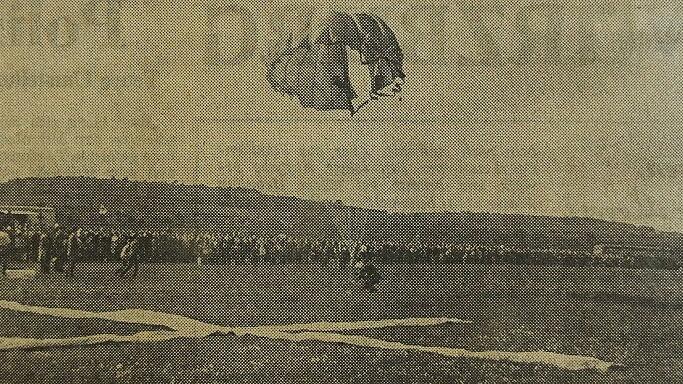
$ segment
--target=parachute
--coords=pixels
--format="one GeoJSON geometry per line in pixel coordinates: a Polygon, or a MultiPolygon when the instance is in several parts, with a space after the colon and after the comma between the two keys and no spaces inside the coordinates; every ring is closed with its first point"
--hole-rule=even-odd
{"type": "Polygon", "coordinates": [[[269,59],[267,71],[268,80],[273,89],[287,95],[297,97],[302,106],[319,110],[349,110],[352,115],[358,111],[351,101],[359,97],[351,83],[349,72],[349,49],[360,53],[360,63],[368,67],[369,89],[370,100],[375,100],[382,96],[394,96],[401,91],[405,76],[403,69],[403,53],[395,34],[385,21],[373,14],[326,11],[321,14],[306,13],[287,26],[287,30],[275,39],[268,55],[269,59]]]}

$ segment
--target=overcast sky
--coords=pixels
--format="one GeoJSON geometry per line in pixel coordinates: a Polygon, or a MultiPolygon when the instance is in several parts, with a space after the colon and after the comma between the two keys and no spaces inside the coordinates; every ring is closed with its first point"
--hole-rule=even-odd
{"type": "MultiPolygon", "coordinates": [[[[286,26],[293,13],[278,12],[269,24],[267,6],[249,8],[251,31],[233,13],[211,19],[200,5],[160,4],[152,7],[130,0],[121,12],[121,47],[109,45],[104,14],[83,18],[84,1],[46,2],[36,8],[47,26],[57,17],[57,33],[43,36],[43,46],[14,39],[11,18],[11,1],[0,5],[0,173],[0,179],[31,176],[84,175],[250,187],[267,193],[343,201],[348,204],[398,211],[475,211],[588,216],[651,225],[663,229],[683,230],[682,90],[681,11],[661,2],[611,2],[607,5],[566,4],[559,9],[522,8],[530,2],[492,2],[480,7],[452,6],[444,10],[395,2],[375,10],[395,29],[406,51],[407,82],[403,98],[378,101],[351,119],[347,113],[305,110],[295,101],[271,91],[265,79],[263,61],[259,57],[273,28],[286,26]],[[253,40],[256,53],[237,65],[207,65],[204,57],[208,30],[219,35],[220,51],[230,58],[253,40]]],[[[364,77],[355,68],[354,81],[360,84],[364,77]]]]}

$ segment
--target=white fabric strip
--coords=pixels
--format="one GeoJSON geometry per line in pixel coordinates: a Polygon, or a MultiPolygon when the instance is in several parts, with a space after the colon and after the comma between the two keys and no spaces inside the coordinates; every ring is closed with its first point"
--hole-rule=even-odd
{"type": "Polygon", "coordinates": [[[322,322],[306,324],[274,325],[250,327],[227,327],[206,323],[179,315],[136,309],[100,313],[70,309],[33,306],[7,301],[0,301],[0,308],[28,313],[74,319],[99,319],[132,324],[162,326],[173,331],[147,331],[125,336],[105,334],[58,339],[0,338],[0,350],[48,348],[93,345],[105,343],[142,343],[166,341],[181,338],[202,338],[217,334],[243,336],[248,335],[276,340],[296,342],[313,341],[387,350],[398,350],[431,353],[447,357],[480,359],[490,361],[527,364],[542,364],[573,371],[590,369],[603,372],[620,365],[585,356],[560,354],[546,351],[524,352],[483,351],[477,352],[454,348],[413,345],[387,341],[356,335],[347,335],[333,332],[408,326],[432,326],[457,323],[469,324],[469,321],[444,318],[418,318],[334,323],[322,322]]]}

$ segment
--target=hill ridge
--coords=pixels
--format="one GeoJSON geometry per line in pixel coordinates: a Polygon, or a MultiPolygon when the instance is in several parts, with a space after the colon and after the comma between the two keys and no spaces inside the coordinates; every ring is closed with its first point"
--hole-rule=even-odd
{"type": "Polygon", "coordinates": [[[596,243],[644,243],[677,247],[683,244],[683,234],[658,231],[651,227],[611,221],[588,217],[566,217],[480,212],[446,212],[402,213],[350,206],[338,201],[314,201],[296,197],[269,195],[254,189],[238,187],[224,187],[156,181],[137,181],[124,178],[66,177],[44,177],[16,178],[0,184],[0,204],[44,206],[55,207],[59,221],[68,225],[167,228],[191,228],[201,230],[239,230],[278,233],[290,233],[304,236],[376,239],[399,239],[406,241],[502,243],[509,244],[533,243],[554,246],[586,247],[596,243]]]}

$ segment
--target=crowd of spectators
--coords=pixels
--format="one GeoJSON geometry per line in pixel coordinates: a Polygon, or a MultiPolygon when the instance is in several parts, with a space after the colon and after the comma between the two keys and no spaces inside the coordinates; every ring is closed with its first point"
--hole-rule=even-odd
{"type": "Polygon", "coordinates": [[[602,266],[632,268],[678,268],[677,262],[670,260],[646,260],[614,255],[595,255],[589,245],[584,249],[530,248],[501,245],[449,244],[428,244],[417,241],[400,243],[392,242],[363,242],[333,239],[304,239],[284,235],[270,236],[260,236],[238,232],[216,233],[189,231],[153,231],[149,230],[129,231],[106,229],[63,228],[58,225],[46,231],[23,227],[7,228],[13,243],[12,259],[45,263],[52,261],[76,260],[80,262],[97,261],[119,261],[126,244],[135,239],[139,259],[144,262],[178,262],[236,264],[275,264],[304,263],[335,264],[343,267],[358,259],[366,259],[381,263],[497,264],[586,266],[602,266]]]}

